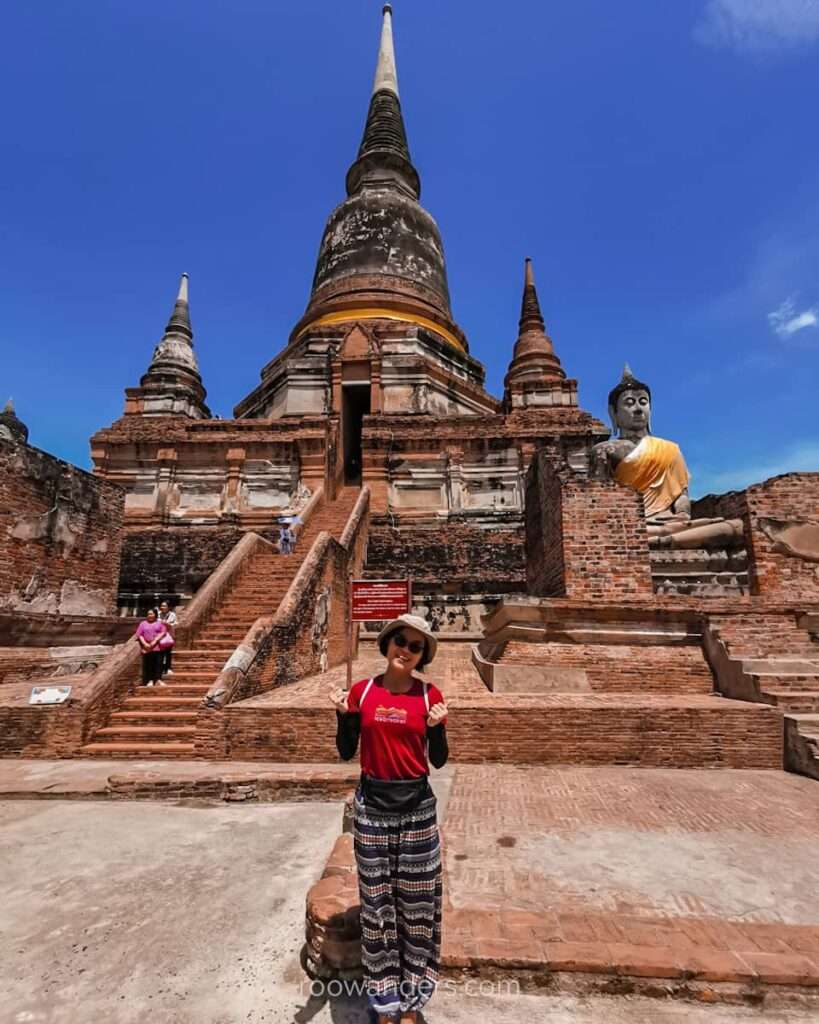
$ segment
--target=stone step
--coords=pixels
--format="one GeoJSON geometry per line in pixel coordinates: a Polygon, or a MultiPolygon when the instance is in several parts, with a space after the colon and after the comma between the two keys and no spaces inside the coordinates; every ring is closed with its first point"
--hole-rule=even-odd
{"type": "Polygon", "coordinates": [[[257,616],[242,613],[226,616],[219,616],[218,623],[212,623],[213,626],[218,625],[228,630],[238,629],[242,628],[246,631],[260,616],[266,614],[270,615],[274,614],[275,609],[270,609],[266,610],[262,609],[257,616]]]}
{"type": "Polygon", "coordinates": [[[253,622],[249,622],[247,628],[238,630],[209,630],[202,634],[201,641],[202,643],[218,642],[223,645],[232,643],[234,648],[241,642],[253,622]]]}
{"type": "MultiPolygon", "coordinates": [[[[157,696],[143,696],[126,698],[122,705],[123,711],[130,711],[153,710],[173,712],[179,710],[193,710],[201,706],[201,696],[193,696],[171,697],[164,696],[164,690],[160,689],[157,696]]],[[[153,694],[153,689],[149,693],[153,694]]]]}
{"type": "Polygon", "coordinates": [[[212,679],[214,674],[218,674],[218,670],[214,673],[205,669],[191,669],[189,670],[175,669],[172,676],[166,676],[164,681],[167,686],[199,685],[212,679]]]}
{"type": "Polygon", "coordinates": [[[801,735],[814,747],[819,747],[819,714],[801,713],[789,714],[786,716],[797,723],[801,735]]]}
{"type": "Polygon", "coordinates": [[[93,738],[93,742],[130,742],[141,741],[160,742],[166,740],[174,742],[184,742],[192,740],[196,731],[195,725],[173,725],[169,726],[153,725],[147,726],[125,725],[103,727],[97,730],[93,738]]]}
{"type": "Polygon", "coordinates": [[[174,649],[174,664],[181,657],[188,658],[205,659],[203,658],[211,659],[224,655],[225,661],[233,653],[234,648],[227,646],[220,649],[210,648],[206,650],[199,648],[174,649]]]}
{"type": "Polygon", "coordinates": [[[153,710],[149,708],[142,710],[132,710],[120,711],[112,713],[109,725],[165,725],[169,726],[178,725],[186,726],[191,724],[195,726],[197,715],[197,710],[153,710]]]}
{"type": "Polygon", "coordinates": [[[188,657],[183,660],[174,657],[173,664],[172,675],[166,675],[164,679],[168,682],[172,681],[177,675],[191,671],[210,672],[217,675],[231,655],[229,654],[223,658],[201,658],[195,659],[188,657]]]}
{"type": "Polygon", "coordinates": [[[214,679],[196,684],[178,684],[169,683],[163,686],[146,687],[141,685],[137,691],[141,698],[150,699],[155,699],[160,696],[169,698],[200,697],[207,693],[214,679]]]}
{"type": "Polygon", "coordinates": [[[777,707],[789,713],[794,712],[819,712],[819,690],[808,691],[784,690],[777,690],[765,688],[762,692],[762,696],[777,707]]]}
{"type": "Polygon", "coordinates": [[[819,672],[807,674],[793,673],[752,673],[752,677],[761,690],[770,691],[770,690],[781,691],[789,690],[796,691],[806,691],[819,689],[819,672]]]}
{"type": "Polygon", "coordinates": [[[742,658],[742,664],[744,671],[750,674],[772,674],[779,675],[798,674],[819,675],[819,650],[815,657],[805,656],[801,657],[791,656],[772,656],[764,658],[742,658]]]}
{"type": "Polygon", "coordinates": [[[783,658],[787,660],[805,660],[813,664],[819,656],[819,645],[806,642],[785,642],[780,646],[788,648],[773,651],[765,650],[765,645],[761,644],[757,647],[751,647],[743,643],[733,643],[729,640],[726,644],[729,656],[733,660],[745,662],[778,660],[783,658]]]}
{"type": "Polygon", "coordinates": [[[227,644],[220,638],[211,639],[203,638],[196,642],[200,645],[199,648],[203,653],[222,652],[227,650],[227,654],[225,660],[231,656],[240,642],[244,635],[243,633],[233,644],[227,644]]]}
{"type": "Polygon", "coordinates": [[[153,757],[190,758],[194,756],[195,748],[193,743],[179,742],[146,741],[136,742],[92,742],[80,748],[80,753],[89,756],[108,758],[143,758],[147,756],[153,757]]]}

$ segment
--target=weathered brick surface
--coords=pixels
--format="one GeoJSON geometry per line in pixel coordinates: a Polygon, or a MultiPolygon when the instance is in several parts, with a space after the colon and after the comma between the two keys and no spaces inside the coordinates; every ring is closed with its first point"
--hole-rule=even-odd
{"type": "Polygon", "coordinates": [[[819,644],[811,641],[809,633],[799,626],[797,612],[769,613],[760,610],[756,613],[736,614],[717,614],[710,616],[710,623],[725,643],[729,654],[733,657],[764,657],[768,655],[788,655],[797,657],[801,654],[819,656],[819,644]]]}
{"type": "MultiPolygon", "coordinates": [[[[448,729],[451,759],[454,763],[563,764],[693,767],[782,768],[783,753],[782,716],[772,707],[726,700],[705,694],[629,693],[550,693],[536,696],[521,694],[506,697],[490,694],[470,664],[468,645],[446,642],[427,676],[440,687],[452,711],[448,729]]],[[[344,683],[344,666],[224,709],[223,718],[227,756],[248,761],[268,757],[287,762],[336,760],[334,715],[327,697],[332,686],[344,683]]],[[[370,652],[354,667],[354,680],[383,669],[383,658],[370,652]]]]}
{"type": "Polygon", "coordinates": [[[575,473],[566,465],[556,466],[544,452],[539,452],[528,471],[526,487],[526,532],[528,589],[530,594],[544,596],[565,596],[576,599],[617,601],[649,598],[653,593],[647,536],[641,498],[638,494],[613,482],[592,480],[575,473]]]}
{"type": "MultiPolygon", "coordinates": [[[[321,529],[275,615],[255,622],[242,644],[251,660],[245,672],[226,667],[213,684],[212,691],[233,689],[232,699],[246,698],[293,682],[344,660],[347,654],[348,576],[360,574],[366,548],[369,522],[369,492],[347,491],[337,502],[328,504],[311,522],[311,529],[321,529]]],[[[197,756],[234,756],[228,705],[225,714],[203,708],[198,715],[196,742],[197,756]]]]}
{"type": "Polygon", "coordinates": [[[438,527],[410,527],[392,528],[385,517],[377,517],[371,525],[365,572],[366,578],[412,578],[415,583],[445,587],[457,586],[460,593],[512,593],[526,590],[526,555],[523,529],[487,530],[450,521],[438,527]]]}
{"type": "Polygon", "coordinates": [[[792,473],[775,477],[741,491],[719,496],[709,496],[697,502],[694,511],[697,516],[718,516],[743,519],[754,593],[773,599],[819,602],[819,564],[774,551],[774,543],[760,528],[760,519],[819,523],[819,473],[792,473]]]}
{"type": "Polygon", "coordinates": [[[0,607],[38,613],[104,615],[114,611],[119,571],[124,495],[120,489],[35,448],[0,441],[0,607]]]}
{"type": "Polygon", "coordinates": [[[541,644],[510,642],[498,660],[500,664],[559,666],[584,669],[592,690],[599,692],[670,693],[710,693],[714,687],[712,675],[699,646],[687,646],[578,644],[546,643],[541,644]]]}
{"type": "MultiPolygon", "coordinates": [[[[123,542],[120,590],[125,595],[192,595],[199,588],[247,532],[236,527],[210,527],[182,526],[169,528],[132,529],[126,535],[123,542]]],[[[277,543],[280,531],[278,527],[253,531],[273,543],[277,543]]]]}
{"type": "Polygon", "coordinates": [[[814,989],[819,983],[819,908],[811,886],[813,845],[818,837],[815,784],[780,772],[735,773],[644,771],[613,767],[604,772],[580,768],[513,768],[491,765],[457,768],[443,824],[445,868],[442,966],[451,971],[467,968],[481,975],[535,971],[601,975],[601,985],[624,979],[663,979],[663,994],[708,1000],[765,998],[760,985],[786,985],[814,989]],[[714,884],[714,870],[699,870],[700,860],[719,865],[720,886],[714,884]]]}
{"type": "Polygon", "coordinates": [[[58,684],[72,686],[71,701],[60,705],[46,706],[30,706],[28,702],[32,684],[30,680],[5,682],[0,688],[0,757],[71,757],[82,743],[87,720],[87,709],[85,697],[92,674],[77,676],[63,676],[58,684]]]}

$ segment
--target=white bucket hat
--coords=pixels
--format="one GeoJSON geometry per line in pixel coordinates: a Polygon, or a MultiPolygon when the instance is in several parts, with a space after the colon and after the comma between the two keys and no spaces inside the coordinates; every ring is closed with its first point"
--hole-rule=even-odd
{"type": "Polygon", "coordinates": [[[426,665],[433,660],[437,651],[438,642],[425,619],[416,615],[405,613],[392,620],[383,627],[378,636],[377,643],[380,651],[381,642],[387,635],[403,627],[411,628],[424,635],[427,645],[427,652],[426,665]]]}

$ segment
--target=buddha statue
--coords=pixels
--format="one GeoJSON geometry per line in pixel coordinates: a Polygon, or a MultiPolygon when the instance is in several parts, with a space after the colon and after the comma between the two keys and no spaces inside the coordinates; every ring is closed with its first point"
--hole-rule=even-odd
{"type": "Polygon", "coordinates": [[[692,519],[688,488],[690,476],[682,453],[677,443],[650,435],[651,393],[649,386],[637,380],[626,364],[621,381],[609,394],[608,404],[614,437],[592,447],[592,472],[599,478],[610,478],[639,492],[643,497],[649,542],[651,548],[718,548],[735,547],[743,540],[742,520],[708,519],[692,519]]]}

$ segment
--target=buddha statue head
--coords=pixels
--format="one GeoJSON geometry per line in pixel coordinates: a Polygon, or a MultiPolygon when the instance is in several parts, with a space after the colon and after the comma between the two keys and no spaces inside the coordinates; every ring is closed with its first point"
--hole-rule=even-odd
{"type": "Polygon", "coordinates": [[[620,383],[610,392],[608,399],[608,410],[613,432],[624,438],[641,439],[651,432],[651,392],[649,386],[635,378],[628,364],[626,363],[620,383]]]}

